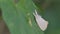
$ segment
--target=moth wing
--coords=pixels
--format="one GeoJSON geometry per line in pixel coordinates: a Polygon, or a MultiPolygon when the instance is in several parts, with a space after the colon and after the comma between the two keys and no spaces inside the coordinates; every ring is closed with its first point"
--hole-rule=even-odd
{"type": "Polygon", "coordinates": [[[42,31],[45,31],[46,30],[48,25],[48,21],[44,20],[39,14],[37,17],[36,15],[36,20],[38,25],[42,31]]]}

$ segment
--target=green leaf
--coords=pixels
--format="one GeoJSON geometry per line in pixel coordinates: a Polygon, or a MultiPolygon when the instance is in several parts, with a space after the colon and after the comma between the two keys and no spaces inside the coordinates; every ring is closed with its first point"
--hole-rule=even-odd
{"type": "Polygon", "coordinates": [[[35,10],[35,8],[33,4],[32,0],[20,0],[18,1],[20,2],[16,3],[12,0],[0,0],[1,7],[3,16],[4,21],[5,19],[6,24],[8,27],[11,34],[44,34],[40,29],[37,24],[35,20],[34,19],[33,13],[35,10]]]}

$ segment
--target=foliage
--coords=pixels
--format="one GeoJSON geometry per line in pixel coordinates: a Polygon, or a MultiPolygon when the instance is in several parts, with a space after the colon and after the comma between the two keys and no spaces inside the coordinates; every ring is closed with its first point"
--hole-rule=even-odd
{"type": "Polygon", "coordinates": [[[59,0],[49,0],[47,1],[47,0],[41,0],[41,3],[40,0],[33,0],[33,1],[32,0],[18,0],[17,3],[16,0],[0,0],[0,7],[2,11],[3,18],[6,23],[7,26],[7,25],[11,34],[60,34],[60,1],[59,0]],[[41,29],[38,27],[37,23],[36,23],[35,18],[34,19],[33,12],[35,11],[36,8],[41,16],[48,21],[49,23],[47,30],[43,32],[43,31],[41,31],[41,29]],[[43,9],[43,8],[45,8],[43,9]],[[40,2],[40,3],[39,2],[40,2]],[[45,7],[44,6],[45,6],[45,7]]]}
{"type": "Polygon", "coordinates": [[[35,11],[34,2],[33,4],[32,0],[20,0],[17,2],[16,2],[13,0],[0,0],[0,2],[1,6],[0,6],[2,10],[2,12],[3,18],[6,23],[6,24],[8,27],[11,34],[44,34],[40,29],[36,23],[35,18],[34,20],[33,12],[35,11]]]}

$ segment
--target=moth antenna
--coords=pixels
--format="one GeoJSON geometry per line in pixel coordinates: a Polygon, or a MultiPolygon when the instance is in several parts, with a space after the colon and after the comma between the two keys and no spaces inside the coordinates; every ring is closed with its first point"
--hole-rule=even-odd
{"type": "Polygon", "coordinates": [[[37,14],[33,13],[34,16],[37,14]]]}
{"type": "Polygon", "coordinates": [[[37,15],[38,14],[35,8],[35,14],[37,15]]]}

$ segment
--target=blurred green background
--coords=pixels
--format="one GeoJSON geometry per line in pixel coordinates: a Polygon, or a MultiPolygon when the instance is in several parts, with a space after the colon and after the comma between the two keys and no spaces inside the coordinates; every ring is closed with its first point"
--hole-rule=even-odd
{"type": "MultiPolygon", "coordinates": [[[[40,0],[40,3],[38,4],[39,1],[38,1],[36,2],[37,6],[40,4],[43,3],[42,8],[43,6],[44,11],[45,12],[41,13],[43,17],[44,18],[49,21],[49,24],[47,30],[43,33],[48,34],[60,34],[60,0],[45,0],[45,1],[46,2],[41,2],[40,0]]],[[[43,1],[44,1],[44,0],[42,0],[43,1]]],[[[38,8],[39,8],[40,7],[38,7],[38,8]]]]}

